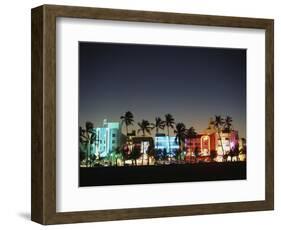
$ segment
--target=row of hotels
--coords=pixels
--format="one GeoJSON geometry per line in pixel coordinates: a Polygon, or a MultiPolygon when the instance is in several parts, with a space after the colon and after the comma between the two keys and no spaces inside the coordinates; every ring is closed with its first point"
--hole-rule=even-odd
{"type": "MultiPolygon", "coordinates": [[[[168,136],[163,133],[156,134],[155,137],[147,136],[137,136],[134,130],[127,136],[121,133],[121,126],[119,122],[109,122],[105,119],[103,122],[103,126],[95,128],[96,134],[96,143],[92,145],[93,155],[104,157],[113,152],[114,152],[117,147],[123,146],[127,143],[131,148],[136,145],[140,147],[142,153],[146,154],[149,146],[153,146],[156,149],[160,149],[172,154],[176,152],[179,148],[179,144],[175,140],[175,136],[168,136]]],[[[246,146],[246,140],[243,138],[239,138],[238,131],[234,130],[227,132],[221,132],[219,135],[211,120],[210,118],[208,127],[193,138],[185,140],[184,147],[183,149],[186,157],[194,156],[194,152],[197,151],[201,157],[208,156],[215,151],[217,154],[216,161],[223,161],[223,152],[227,153],[236,146],[238,145],[240,150],[241,149],[246,146]]],[[[245,156],[241,156],[239,160],[244,160],[245,156]]]]}

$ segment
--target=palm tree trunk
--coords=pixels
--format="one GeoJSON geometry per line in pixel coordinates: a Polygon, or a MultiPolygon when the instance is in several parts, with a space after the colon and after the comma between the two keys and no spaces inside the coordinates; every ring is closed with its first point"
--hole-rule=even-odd
{"type": "MultiPolygon", "coordinates": [[[[144,141],[142,141],[143,150],[142,159],[142,166],[144,162],[144,152],[145,154],[144,147],[144,141]]],[[[145,137],[145,132],[143,129],[143,137],[145,137]]]]}
{"type": "Polygon", "coordinates": [[[179,160],[182,150],[182,144],[181,146],[182,142],[181,144],[181,139],[179,139],[179,155],[177,160],[179,164],[179,160]]]}
{"type": "Polygon", "coordinates": [[[124,151],[123,147],[122,149],[121,152],[122,150],[121,155],[121,162],[122,160],[121,167],[123,162],[123,166],[125,166],[125,155],[124,157],[125,153],[122,151],[124,151]]]}
{"type": "Polygon", "coordinates": [[[88,142],[86,145],[86,161],[85,164],[86,162],[86,167],[88,167],[88,142]]]}
{"type": "MultiPolygon", "coordinates": [[[[156,142],[157,149],[157,151],[159,146],[158,143],[158,139],[156,142]]],[[[157,138],[156,137],[156,139],[157,139],[157,138]]]]}
{"type": "MultiPolygon", "coordinates": [[[[170,153],[170,141],[169,130],[169,126],[168,128],[168,156],[170,153]]],[[[170,163],[170,157],[168,158],[169,160],[170,163]]]]}
{"type": "Polygon", "coordinates": [[[142,166],[144,162],[144,140],[142,143],[143,148],[142,146],[143,151],[142,158],[142,166]]]}
{"type": "Polygon", "coordinates": [[[87,168],[89,166],[88,162],[89,164],[89,160],[88,157],[89,159],[89,154],[90,144],[91,143],[87,142],[87,153],[86,164],[87,168]]]}
{"type": "Polygon", "coordinates": [[[156,146],[158,150],[158,139],[157,141],[158,128],[156,128],[156,136],[155,134],[156,140],[156,146]]]}
{"type": "Polygon", "coordinates": [[[191,138],[189,139],[190,143],[189,142],[190,146],[189,148],[190,150],[189,159],[189,163],[191,163],[191,157],[192,153],[191,148],[191,142],[192,142],[191,138]]]}
{"type": "Polygon", "coordinates": [[[225,155],[223,146],[221,137],[220,132],[219,130],[219,137],[221,144],[221,146],[223,154],[223,162],[224,160],[224,155],[225,155]]]}

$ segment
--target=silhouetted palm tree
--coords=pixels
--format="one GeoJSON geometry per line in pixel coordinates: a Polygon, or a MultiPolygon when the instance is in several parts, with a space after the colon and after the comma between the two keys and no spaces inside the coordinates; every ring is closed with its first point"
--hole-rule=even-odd
{"type": "MultiPolygon", "coordinates": [[[[239,155],[241,151],[239,149],[239,144],[238,143],[236,144],[235,145],[233,149],[233,153],[235,154],[232,154],[236,157],[236,161],[240,161],[239,156],[239,155]]],[[[232,159],[231,160],[232,162],[232,159]]]]}
{"type": "Polygon", "coordinates": [[[124,115],[119,118],[123,121],[121,122],[122,126],[124,123],[126,127],[126,134],[128,137],[128,126],[133,125],[134,119],[134,117],[132,113],[133,112],[127,111],[124,115]]]}
{"type": "Polygon", "coordinates": [[[158,151],[153,147],[155,146],[149,145],[147,152],[148,156],[148,157],[147,165],[150,165],[150,158],[155,156],[156,151],[158,151]]]}
{"type": "Polygon", "coordinates": [[[82,161],[86,159],[86,153],[80,149],[79,153],[80,165],[82,161]]]}
{"type": "MultiPolygon", "coordinates": [[[[140,127],[137,132],[140,133],[138,132],[142,132],[142,135],[144,138],[146,133],[150,134],[151,132],[150,133],[151,127],[149,121],[145,120],[142,120],[142,122],[138,122],[138,126],[140,127]]],[[[143,165],[143,161],[144,153],[143,151],[142,159],[142,163],[143,165]]],[[[142,150],[143,149],[144,152],[144,142],[142,141],[143,146],[142,150]]]]}
{"type": "Polygon", "coordinates": [[[174,152],[175,156],[175,157],[178,163],[180,162],[181,158],[181,151],[182,150],[178,149],[174,152]]]}
{"type": "Polygon", "coordinates": [[[168,148],[168,153],[170,153],[170,138],[169,129],[172,128],[172,129],[174,128],[175,120],[171,114],[166,114],[165,117],[165,126],[167,127],[168,135],[168,146],[169,150],[168,148]]]}
{"type": "Polygon", "coordinates": [[[184,143],[186,138],[187,138],[187,130],[185,126],[185,124],[181,123],[177,123],[174,132],[176,134],[175,138],[175,142],[179,144],[179,146],[180,154],[181,154],[183,150],[182,149],[182,143],[184,143]]]}
{"type": "Polygon", "coordinates": [[[224,126],[224,130],[229,133],[230,132],[232,131],[232,123],[233,121],[232,117],[228,116],[225,118],[224,126]]]}
{"type": "Polygon", "coordinates": [[[120,148],[121,152],[121,153],[123,164],[124,167],[126,164],[126,160],[128,160],[129,156],[129,150],[127,145],[125,145],[120,148]]]}
{"type": "Polygon", "coordinates": [[[225,123],[223,118],[221,116],[217,116],[216,114],[215,118],[214,125],[217,130],[221,144],[222,151],[223,153],[223,157],[225,154],[223,146],[221,137],[220,133],[221,133],[223,126],[224,128],[224,123],[225,123]]]}
{"type": "Polygon", "coordinates": [[[245,155],[246,158],[247,150],[246,139],[245,138],[241,138],[242,142],[242,146],[240,150],[240,154],[245,155]]]}
{"type": "MultiPolygon", "coordinates": [[[[229,135],[233,129],[232,125],[233,119],[232,121],[232,117],[228,116],[226,116],[224,124],[224,132],[228,133],[229,135]]],[[[230,148],[231,148],[231,139],[229,136],[228,140],[230,148]]],[[[231,156],[231,160],[232,162],[232,158],[231,156]]]]}
{"type": "Polygon", "coordinates": [[[158,164],[158,162],[161,158],[162,159],[163,154],[163,150],[161,149],[157,149],[155,150],[154,151],[154,156],[153,156],[155,160],[155,164],[158,164]]]}
{"type": "MultiPolygon", "coordinates": [[[[156,117],[155,119],[155,123],[152,123],[151,125],[151,129],[154,129],[155,127],[156,131],[156,135],[155,133],[156,141],[157,139],[157,135],[159,131],[159,129],[162,129],[162,131],[165,127],[165,121],[163,121],[160,117],[156,117]]],[[[156,145],[156,146],[158,150],[158,141],[157,140],[156,145]]]]}
{"type": "Polygon", "coordinates": [[[199,152],[199,148],[197,147],[195,147],[194,152],[195,158],[195,162],[198,163],[199,152]]]}
{"type": "Polygon", "coordinates": [[[118,159],[120,159],[121,151],[121,147],[117,146],[115,149],[115,157],[114,155],[115,159],[115,166],[118,166],[118,159]]]}
{"type": "Polygon", "coordinates": [[[132,159],[132,164],[138,165],[137,164],[137,159],[141,156],[141,152],[140,148],[135,146],[132,150],[132,151],[130,155],[131,161],[132,159]]]}
{"type": "Polygon", "coordinates": [[[96,158],[97,158],[95,154],[91,154],[90,157],[90,167],[94,166],[96,158]]]}
{"type": "Polygon", "coordinates": [[[81,127],[79,127],[79,137],[80,143],[85,145],[86,147],[86,165],[88,168],[89,159],[91,152],[91,145],[95,143],[96,139],[96,134],[93,123],[88,121],[85,124],[85,129],[84,129],[81,127]]]}
{"type": "Polygon", "coordinates": [[[189,163],[191,160],[191,145],[192,139],[196,137],[197,134],[194,128],[195,127],[192,127],[188,128],[186,132],[188,134],[186,135],[187,137],[190,141],[190,148],[189,146],[190,150],[189,163]]]}
{"type": "Polygon", "coordinates": [[[145,136],[146,133],[150,134],[151,127],[149,121],[145,120],[142,120],[142,122],[138,122],[138,126],[141,128],[138,129],[138,133],[141,132],[142,132],[142,136],[145,136]]]}

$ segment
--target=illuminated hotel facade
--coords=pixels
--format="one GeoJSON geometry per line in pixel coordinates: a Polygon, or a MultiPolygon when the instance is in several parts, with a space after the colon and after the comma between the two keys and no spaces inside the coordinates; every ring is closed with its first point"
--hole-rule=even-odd
{"type": "MultiPolygon", "coordinates": [[[[92,152],[99,157],[104,157],[115,151],[117,147],[126,145],[129,149],[130,152],[134,146],[140,147],[140,152],[143,154],[147,154],[149,147],[162,150],[173,156],[179,148],[179,144],[175,140],[175,136],[167,136],[164,134],[156,134],[154,138],[149,136],[136,136],[136,132],[132,131],[127,138],[121,131],[121,127],[119,122],[109,122],[105,119],[103,122],[103,126],[95,128],[96,134],[96,142],[92,146],[92,152]]],[[[210,121],[208,128],[199,133],[194,137],[185,139],[183,150],[187,160],[194,156],[196,151],[199,156],[208,157],[213,152],[217,153],[216,161],[223,161],[223,155],[229,153],[229,151],[238,145],[240,149],[246,146],[246,139],[239,139],[238,131],[233,130],[229,132],[223,132],[222,130],[219,134],[217,130],[210,121]]]]}
{"type": "Polygon", "coordinates": [[[238,145],[240,149],[241,147],[241,140],[238,135],[238,131],[234,130],[232,130],[228,132],[222,131],[218,132],[216,128],[213,126],[211,121],[208,128],[203,131],[203,132],[198,134],[193,138],[189,138],[185,140],[186,152],[187,156],[193,156],[195,151],[199,152],[201,156],[210,156],[211,152],[216,152],[217,154],[216,160],[218,161],[222,161],[223,159],[223,155],[229,153],[229,151],[238,145]]]}
{"type": "MultiPolygon", "coordinates": [[[[221,131],[219,134],[215,127],[209,124],[209,127],[202,132],[197,134],[194,138],[186,138],[183,149],[187,162],[191,156],[195,156],[195,152],[197,152],[199,156],[205,157],[209,157],[213,151],[216,153],[216,161],[223,161],[224,154],[228,154],[234,147],[238,145],[240,150],[244,146],[245,148],[246,144],[245,138],[242,142],[238,135],[238,131],[234,130],[227,132],[221,131]]],[[[173,156],[179,148],[179,144],[175,140],[175,136],[167,136],[164,134],[156,134],[154,138],[148,137],[137,137],[133,135],[129,138],[129,142],[131,147],[138,145],[141,146],[141,153],[146,154],[149,146],[153,146],[156,150],[159,149],[163,151],[166,150],[169,155],[173,156]]]]}
{"type": "Polygon", "coordinates": [[[175,140],[175,136],[167,136],[164,134],[156,134],[155,138],[154,139],[155,145],[155,149],[161,149],[162,151],[166,150],[169,153],[174,153],[179,149],[179,145],[175,140]]]}
{"type": "Polygon", "coordinates": [[[198,153],[199,152],[203,155],[210,155],[211,151],[216,151],[218,155],[218,156],[222,156],[224,151],[225,153],[228,152],[237,144],[239,144],[239,140],[237,131],[230,131],[232,132],[228,133],[221,132],[220,135],[217,133],[202,133],[198,134],[195,138],[190,139],[186,139],[185,143],[187,152],[189,154],[194,152],[197,147],[197,149],[198,153]]]}
{"type": "Polygon", "coordinates": [[[120,143],[122,136],[119,122],[108,122],[105,118],[103,122],[103,127],[99,127],[95,128],[96,136],[96,142],[92,145],[93,149],[93,153],[97,156],[104,157],[108,154],[114,151],[119,145],[120,147],[120,143]]]}
{"type": "MultiPolygon", "coordinates": [[[[186,138],[185,141],[183,150],[185,154],[187,162],[191,156],[195,156],[195,152],[197,152],[199,156],[206,157],[210,157],[211,153],[215,153],[216,155],[215,161],[223,161],[224,155],[229,153],[235,146],[239,146],[239,150],[246,147],[246,141],[244,138],[240,139],[238,133],[235,129],[228,132],[224,131],[217,132],[219,131],[214,127],[212,120],[210,120],[208,128],[199,133],[192,138],[186,138]]],[[[175,153],[179,148],[179,144],[175,140],[175,136],[167,136],[164,134],[157,134],[154,139],[155,149],[159,149],[163,150],[166,149],[168,153],[175,153]]],[[[243,158],[239,160],[243,160],[243,158]]]]}

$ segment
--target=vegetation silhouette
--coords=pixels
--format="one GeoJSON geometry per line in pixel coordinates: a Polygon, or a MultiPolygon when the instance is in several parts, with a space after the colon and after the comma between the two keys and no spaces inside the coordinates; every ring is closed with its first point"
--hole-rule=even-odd
{"type": "MultiPolygon", "coordinates": [[[[144,119],[137,123],[138,127],[137,132],[142,137],[147,138],[151,135],[151,131],[155,129],[155,146],[153,142],[145,146],[145,143],[150,141],[141,141],[139,145],[128,145],[129,141],[133,142],[131,137],[135,131],[130,133],[129,131],[129,127],[135,125],[134,116],[131,111],[127,111],[120,117],[121,121],[121,127],[125,125],[126,133],[126,143],[119,146],[105,156],[100,156],[99,152],[93,153],[93,145],[97,149],[99,149],[100,141],[93,123],[88,120],[85,124],[85,128],[79,126],[79,155],[80,165],[83,165],[87,167],[100,166],[124,166],[128,165],[127,160],[131,160],[131,165],[138,165],[137,161],[141,159],[141,165],[144,165],[144,156],[147,155],[147,165],[157,165],[170,164],[174,162],[181,163],[198,163],[202,162],[202,158],[200,155],[200,151],[198,146],[192,147],[193,140],[198,135],[193,126],[186,128],[185,124],[181,122],[176,123],[174,117],[169,113],[165,115],[165,119],[163,121],[160,116],[155,117],[154,123],[150,123],[149,121],[144,119]],[[167,148],[159,147],[158,136],[160,136],[160,130],[166,130],[168,138],[167,148]],[[172,129],[175,135],[174,140],[177,145],[178,143],[178,149],[171,150],[171,144],[170,135],[172,129]],[[192,148],[194,148],[192,153],[192,148]]],[[[219,115],[215,115],[213,120],[210,123],[209,129],[211,129],[211,124],[216,131],[222,152],[222,156],[223,162],[228,161],[240,161],[239,155],[242,154],[246,160],[246,142],[245,138],[240,139],[244,143],[242,147],[237,143],[226,152],[223,146],[221,133],[231,133],[233,130],[233,120],[231,116],[227,116],[224,118],[219,115]]],[[[215,162],[218,155],[217,150],[211,150],[209,154],[209,162],[215,162]]]]}

